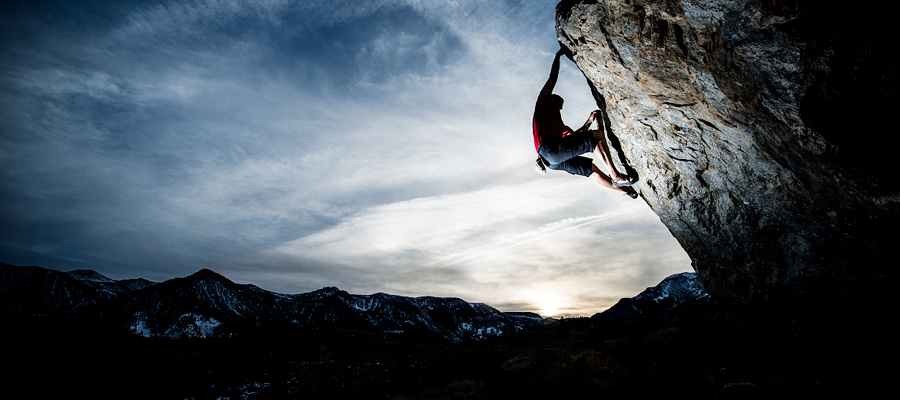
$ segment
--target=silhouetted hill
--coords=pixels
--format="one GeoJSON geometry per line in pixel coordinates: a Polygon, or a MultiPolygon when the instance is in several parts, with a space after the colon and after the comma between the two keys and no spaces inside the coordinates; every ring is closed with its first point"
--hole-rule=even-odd
{"type": "Polygon", "coordinates": [[[19,267],[3,265],[0,270],[4,279],[0,292],[2,311],[33,317],[68,316],[70,322],[102,321],[102,327],[139,336],[157,338],[222,338],[251,333],[260,330],[279,330],[285,332],[325,329],[338,329],[397,334],[454,342],[493,338],[517,332],[530,326],[539,326],[545,322],[540,318],[504,314],[485,304],[467,302],[458,298],[424,297],[412,298],[381,293],[370,295],[353,295],[334,287],[328,287],[308,293],[291,295],[270,292],[250,284],[237,284],[210,269],[203,269],[189,276],[156,283],[141,279],[122,281],[113,280],[93,271],[82,270],[62,272],[36,267],[19,267]]]}
{"type": "Polygon", "coordinates": [[[36,267],[22,267],[0,264],[0,311],[31,316],[57,316],[70,313],[84,308],[104,304],[135,287],[142,286],[129,283],[118,284],[94,272],[76,271],[68,273],[36,267]]]}
{"type": "Polygon", "coordinates": [[[681,313],[688,312],[709,305],[712,301],[710,297],[703,289],[694,272],[676,274],[668,277],[656,286],[648,288],[633,298],[623,298],[607,310],[591,317],[592,321],[606,323],[620,323],[654,321],[667,321],[678,317],[681,313]]]}

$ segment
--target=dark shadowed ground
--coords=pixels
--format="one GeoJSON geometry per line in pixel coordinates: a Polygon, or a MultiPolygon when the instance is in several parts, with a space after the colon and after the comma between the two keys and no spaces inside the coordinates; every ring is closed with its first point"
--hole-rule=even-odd
{"type": "Polygon", "coordinates": [[[770,318],[702,308],[671,322],[605,326],[589,319],[567,320],[544,329],[493,341],[450,345],[409,337],[348,331],[262,332],[240,339],[166,340],[146,339],[102,333],[103,327],[67,326],[58,322],[9,319],[4,332],[4,363],[14,371],[4,376],[6,393],[27,393],[25,399],[52,396],[87,396],[97,398],[172,399],[269,399],[304,398],[441,399],[524,398],[609,399],[658,398],[735,399],[751,398],[784,399],[829,398],[846,395],[858,396],[878,392],[891,382],[897,367],[879,362],[896,359],[896,345],[889,341],[895,331],[861,329],[867,322],[860,318],[851,325],[845,316],[827,324],[772,323],[770,318]]]}

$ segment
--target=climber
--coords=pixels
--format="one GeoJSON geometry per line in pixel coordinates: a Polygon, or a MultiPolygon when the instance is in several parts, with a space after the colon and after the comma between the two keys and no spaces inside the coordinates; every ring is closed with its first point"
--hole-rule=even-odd
{"type": "Polygon", "coordinates": [[[591,178],[603,186],[622,192],[635,200],[638,196],[637,192],[629,186],[635,183],[634,178],[620,174],[615,169],[603,129],[603,121],[600,110],[593,111],[583,126],[574,131],[563,123],[560,112],[563,105],[563,98],[552,93],[558,77],[561,56],[566,52],[562,47],[556,54],[551,68],[551,72],[537,99],[533,119],[533,134],[535,147],[539,155],[537,162],[540,169],[545,167],[591,178]],[[592,159],[580,155],[594,151],[609,170],[610,175],[606,175],[593,163],[592,159]],[[588,129],[599,116],[598,129],[594,130],[588,129]]]}

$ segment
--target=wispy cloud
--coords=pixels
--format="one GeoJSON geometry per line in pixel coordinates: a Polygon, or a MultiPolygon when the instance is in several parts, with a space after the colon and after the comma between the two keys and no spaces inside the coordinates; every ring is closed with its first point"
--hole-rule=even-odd
{"type": "MultiPolygon", "coordinates": [[[[477,191],[417,199],[367,209],[331,228],[275,247],[274,251],[301,265],[314,264],[331,265],[335,270],[335,279],[353,278],[347,284],[348,289],[364,292],[386,287],[402,293],[451,295],[496,304],[508,301],[533,302],[536,295],[558,296],[564,304],[584,304],[584,298],[618,298],[633,294],[647,286],[643,275],[665,275],[683,270],[685,258],[679,258],[680,250],[662,226],[653,222],[644,207],[612,192],[597,191],[584,180],[550,179],[516,185],[505,185],[477,191]],[[568,202],[559,201],[560,197],[576,200],[577,208],[568,202]],[[428,278],[433,272],[438,279],[428,278]]],[[[593,313],[612,304],[594,304],[593,313]]]]}

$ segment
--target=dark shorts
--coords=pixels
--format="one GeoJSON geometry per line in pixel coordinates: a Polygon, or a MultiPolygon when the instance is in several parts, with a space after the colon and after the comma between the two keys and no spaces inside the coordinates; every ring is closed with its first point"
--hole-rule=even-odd
{"type": "Polygon", "coordinates": [[[542,140],[538,148],[539,154],[550,164],[548,168],[556,170],[562,170],[574,175],[590,176],[592,172],[593,159],[580,155],[592,152],[595,145],[591,131],[584,131],[571,134],[562,138],[542,140]]]}

